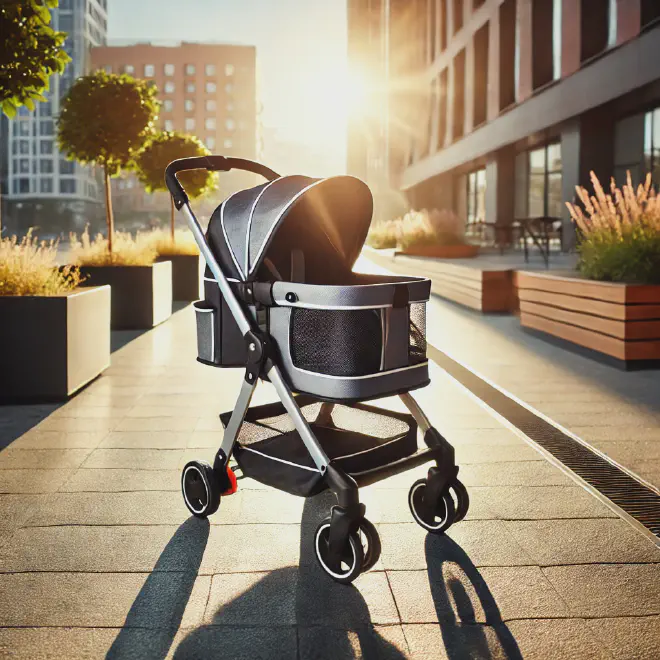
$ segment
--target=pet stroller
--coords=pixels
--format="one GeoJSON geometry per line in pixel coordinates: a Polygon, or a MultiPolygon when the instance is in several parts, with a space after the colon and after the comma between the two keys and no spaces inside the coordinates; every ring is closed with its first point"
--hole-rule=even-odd
{"type": "Polygon", "coordinates": [[[202,519],[218,510],[222,496],[236,491],[236,478],[228,463],[232,454],[244,476],[304,498],[330,488],[338,502],[315,532],[314,547],[321,568],[336,581],[348,583],[375,565],[381,552],[377,530],[365,517],[365,506],[359,502],[358,488],[434,460],[426,478],[414,482],[407,497],[414,520],[429,532],[440,534],[466,515],[469,504],[468,492],[458,479],[453,447],[434,428],[409,392],[429,384],[425,329],[425,307],[430,295],[430,280],[423,278],[357,274],[351,271],[365,241],[374,205],[369,188],[357,178],[343,175],[319,180],[303,176],[281,176],[259,163],[241,159],[212,156],[179,159],[169,164],[164,177],[177,209],[184,213],[207,265],[204,280],[205,299],[195,303],[199,362],[212,366],[244,368],[244,379],[233,411],[220,415],[225,431],[213,464],[191,460],[182,471],[182,493],[189,511],[202,519]],[[242,170],[264,176],[266,183],[231,195],[212,214],[205,237],[176,173],[196,169],[216,171],[242,170]],[[258,380],[270,381],[279,396],[280,403],[249,407],[258,380]],[[411,414],[402,414],[367,405],[363,401],[397,394],[411,414]],[[423,434],[425,448],[417,448],[417,426],[423,434]]]}

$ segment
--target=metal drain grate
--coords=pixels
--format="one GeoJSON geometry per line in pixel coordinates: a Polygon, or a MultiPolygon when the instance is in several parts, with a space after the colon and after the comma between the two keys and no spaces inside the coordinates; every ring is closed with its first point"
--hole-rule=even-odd
{"type": "Polygon", "coordinates": [[[429,357],[471,392],[573,472],[589,485],[655,535],[660,537],[660,495],[615,465],[509,397],[430,344],[428,348],[429,357]]]}

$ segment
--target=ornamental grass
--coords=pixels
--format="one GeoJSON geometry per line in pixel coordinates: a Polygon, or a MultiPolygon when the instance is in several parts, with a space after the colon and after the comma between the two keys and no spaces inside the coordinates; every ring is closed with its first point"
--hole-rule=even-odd
{"type": "Polygon", "coordinates": [[[195,256],[199,255],[199,249],[191,232],[187,229],[176,229],[173,239],[170,230],[159,229],[155,229],[147,235],[151,241],[154,248],[160,257],[167,257],[184,255],[195,256]]]}
{"type": "Polygon", "coordinates": [[[590,172],[594,191],[592,196],[583,186],[575,188],[581,205],[566,203],[572,218],[578,229],[579,271],[588,279],[626,283],[649,284],[660,284],[660,197],[652,184],[651,174],[647,175],[644,183],[635,187],[628,172],[626,183],[620,189],[612,178],[610,185],[610,193],[606,194],[595,173],[590,172]]]}
{"type": "Polygon", "coordinates": [[[74,233],[70,233],[70,244],[69,259],[74,265],[83,267],[102,266],[143,266],[152,265],[158,256],[157,250],[149,233],[139,232],[134,236],[127,232],[115,231],[113,237],[113,252],[108,252],[108,239],[101,234],[97,234],[94,238],[90,237],[88,228],[79,236],[74,233]]]}
{"type": "Polygon", "coordinates": [[[58,249],[58,241],[39,241],[31,228],[25,237],[19,240],[15,235],[0,239],[0,296],[55,296],[64,294],[80,286],[84,280],[78,268],[73,266],[58,267],[57,261],[58,249]]]}

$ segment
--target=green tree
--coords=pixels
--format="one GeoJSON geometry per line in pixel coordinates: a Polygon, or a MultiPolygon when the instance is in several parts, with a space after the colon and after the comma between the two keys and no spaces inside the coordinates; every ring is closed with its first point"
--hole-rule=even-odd
{"type": "MultiPolygon", "coordinates": [[[[136,174],[148,193],[167,190],[164,178],[165,167],[172,161],[180,158],[204,156],[211,154],[197,137],[176,132],[161,132],[148,141],[145,147],[136,157],[136,174]]],[[[213,173],[206,170],[191,170],[178,175],[183,187],[190,198],[197,198],[207,193],[212,189],[215,179],[213,173]]],[[[174,241],[175,216],[173,199],[171,199],[171,236],[174,241]]]]}
{"type": "Polygon", "coordinates": [[[41,93],[48,89],[50,76],[55,73],[62,73],[71,57],[62,49],[67,33],[54,31],[50,25],[51,17],[49,10],[58,6],[58,0],[3,0],[0,4],[0,109],[10,118],[14,117],[18,107],[24,105],[32,111],[35,107],[34,102],[47,100],[41,93]]]}
{"type": "Polygon", "coordinates": [[[108,249],[112,253],[113,245],[114,221],[112,209],[110,178],[119,174],[122,168],[131,169],[134,165],[133,158],[154,131],[159,105],[156,98],[157,88],[146,81],[138,80],[126,75],[107,74],[101,70],[76,80],[62,102],[58,126],[58,146],[69,158],[80,162],[99,165],[104,171],[108,249]]]}

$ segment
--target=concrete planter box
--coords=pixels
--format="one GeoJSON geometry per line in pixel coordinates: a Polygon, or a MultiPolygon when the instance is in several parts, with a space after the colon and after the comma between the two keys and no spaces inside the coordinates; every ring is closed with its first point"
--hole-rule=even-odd
{"type": "Polygon", "coordinates": [[[171,316],[172,310],[172,263],[168,260],[145,266],[105,266],[81,267],[81,271],[87,278],[86,283],[93,285],[110,285],[112,292],[111,327],[114,330],[137,329],[148,329],[157,325],[171,316]]]}
{"type": "Polygon", "coordinates": [[[518,271],[516,277],[520,306],[520,317],[522,325],[615,358],[626,366],[638,362],[660,360],[660,285],[633,285],[585,280],[574,274],[554,275],[518,271]]]}
{"type": "Polygon", "coordinates": [[[0,296],[0,397],[0,401],[52,401],[65,399],[99,375],[110,363],[110,325],[111,291],[109,286],[80,288],[59,296],[0,296]]]}
{"type": "Polygon", "coordinates": [[[203,260],[200,255],[172,255],[158,260],[160,261],[169,260],[172,264],[172,296],[174,301],[195,301],[203,298],[203,277],[204,269],[203,260]]]}
{"type": "Polygon", "coordinates": [[[464,244],[466,245],[424,245],[412,246],[405,248],[396,254],[412,256],[453,259],[473,258],[477,256],[479,252],[479,247],[474,245],[464,244]]]}

